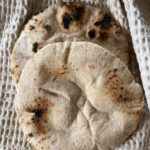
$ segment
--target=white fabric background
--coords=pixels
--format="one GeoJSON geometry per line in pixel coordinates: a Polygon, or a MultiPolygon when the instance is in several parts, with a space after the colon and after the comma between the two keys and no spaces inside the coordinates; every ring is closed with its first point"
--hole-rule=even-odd
{"type": "MultiPolygon", "coordinates": [[[[30,150],[30,146],[28,145],[26,141],[23,137],[22,133],[18,125],[16,115],[13,106],[13,102],[15,94],[15,89],[9,71],[10,62],[9,55],[12,51],[15,42],[27,19],[29,19],[33,14],[46,7],[52,3],[58,2],[60,0],[0,0],[0,150],[30,150]]],[[[114,15],[115,17],[120,23],[123,26],[128,30],[131,36],[132,42],[136,55],[139,66],[142,81],[145,94],[149,108],[150,108],[150,0],[89,0],[85,0],[89,3],[94,3],[95,5],[100,7],[107,6],[114,15]]],[[[147,109],[147,116],[143,119],[143,123],[138,131],[124,144],[115,150],[150,150],[150,115],[147,109]]],[[[133,64],[133,70],[137,70],[135,66],[133,64]]],[[[131,58],[135,60],[135,57],[131,58]]],[[[82,0],[80,1],[86,1],[82,0]]]]}

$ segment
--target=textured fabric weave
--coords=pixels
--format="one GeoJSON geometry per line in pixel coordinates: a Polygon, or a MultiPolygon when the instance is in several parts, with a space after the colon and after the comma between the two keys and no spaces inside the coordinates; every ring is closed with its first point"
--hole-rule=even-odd
{"type": "MultiPolygon", "coordinates": [[[[18,122],[15,111],[14,112],[13,102],[15,94],[15,90],[10,73],[9,72],[10,60],[9,55],[12,51],[13,46],[16,41],[18,36],[27,20],[34,14],[48,6],[48,5],[60,1],[50,0],[0,0],[0,150],[29,150],[31,149],[24,138],[18,124],[18,122]]],[[[147,105],[150,109],[150,10],[149,8],[150,4],[150,0],[123,0],[125,1],[117,0],[87,0],[87,3],[92,4],[94,3],[96,6],[103,7],[108,7],[112,13],[119,22],[123,26],[128,30],[131,36],[133,45],[139,66],[144,90],[147,101],[147,105]]],[[[147,109],[147,116],[143,119],[143,123],[138,131],[131,137],[122,145],[115,150],[150,150],[150,115],[147,109]]],[[[133,70],[137,70],[135,66],[133,64],[133,70]]],[[[135,72],[135,77],[137,74],[135,72]]],[[[82,0],[80,1],[86,1],[82,0]]],[[[135,59],[135,57],[132,58],[135,59]]]]}

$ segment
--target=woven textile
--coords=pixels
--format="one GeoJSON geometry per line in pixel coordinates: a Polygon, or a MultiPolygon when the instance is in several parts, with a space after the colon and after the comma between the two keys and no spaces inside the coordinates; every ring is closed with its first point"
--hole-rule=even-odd
{"type": "MultiPolygon", "coordinates": [[[[15,95],[15,90],[10,73],[9,74],[10,58],[9,56],[12,51],[14,45],[24,25],[29,18],[34,14],[44,9],[50,4],[58,2],[60,0],[0,0],[0,150],[30,150],[31,148],[27,143],[23,136],[18,124],[18,121],[14,110],[13,103],[15,95]]],[[[147,102],[146,107],[149,106],[150,109],[150,10],[149,8],[150,4],[150,0],[100,0],[87,0],[86,2],[90,4],[94,4],[99,7],[108,7],[114,16],[127,31],[131,39],[136,56],[132,58],[132,72],[135,77],[139,76],[138,75],[137,66],[134,60],[137,58],[138,63],[140,71],[142,83],[144,89],[147,102]]],[[[139,130],[122,145],[115,150],[150,150],[150,114],[147,109],[146,109],[147,115],[143,118],[143,122],[140,127],[139,130]]],[[[138,81],[140,79],[135,79],[138,81]]]]}

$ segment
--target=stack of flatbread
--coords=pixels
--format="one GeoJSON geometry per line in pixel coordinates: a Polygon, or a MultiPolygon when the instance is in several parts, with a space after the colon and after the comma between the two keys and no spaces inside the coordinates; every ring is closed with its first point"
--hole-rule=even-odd
{"type": "Polygon", "coordinates": [[[128,68],[130,65],[130,47],[124,30],[113,17],[108,10],[101,9],[94,6],[76,3],[63,3],[50,6],[41,13],[35,16],[26,24],[15,45],[11,58],[11,71],[17,92],[15,99],[15,108],[19,119],[19,123],[25,136],[34,149],[39,150],[112,150],[127,140],[135,131],[138,127],[142,119],[143,113],[143,94],[142,89],[139,84],[135,82],[128,68]]]}

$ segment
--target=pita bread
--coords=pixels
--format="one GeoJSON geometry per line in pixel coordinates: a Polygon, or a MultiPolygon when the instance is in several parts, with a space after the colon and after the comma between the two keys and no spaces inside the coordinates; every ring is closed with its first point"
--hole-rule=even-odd
{"type": "Polygon", "coordinates": [[[68,3],[70,4],[53,5],[49,6],[46,10],[39,14],[33,17],[26,25],[21,33],[19,38],[15,45],[12,53],[11,62],[11,71],[13,75],[13,79],[16,85],[19,80],[20,75],[23,67],[29,58],[30,58],[41,48],[49,43],[62,42],[67,40],[74,41],[88,41],[96,43],[109,50],[117,57],[127,64],[129,63],[129,46],[126,38],[125,33],[118,23],[114,19],[108,11],[97,8],[93,6],[80,4],[76,4],[68,3]]]}
{"type": "Polygon", "coordinates": [[[135,83],[126,65],[116,58],[108,51],[97,45],[89,42],[67,42],[63,43],[59,42],[60,43],[50,44],[46,46],[27,62],[24,68],[19,81],[17,94],[15,100],[15,107],[19,118],[19,122],[24,134],[31,145],[38,150],[111,150],[125,141],[137,128],[142,118],[143,96],[141,88],[139,84],[135,83]]]}

